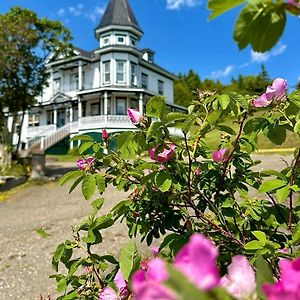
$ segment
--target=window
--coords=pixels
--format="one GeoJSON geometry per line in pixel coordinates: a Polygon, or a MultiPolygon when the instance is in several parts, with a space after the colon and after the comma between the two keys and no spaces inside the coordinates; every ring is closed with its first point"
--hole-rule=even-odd
{"type": "Polygon", "coordinates": [[[135,38],[131,37],[131,45],[132,47],[136,47],[137,45],[137,40],[135,38]]]}
{"type": "Polygon", "coordinates": [[[61,89],[61,78],[55,78],[53,81],[53,92],[54,94],[58,93],[61,89]]]}
{"type": "Polygon", "coordinates": [[[31,113],[30,115],[29,113],[28,120],[28,126],[30,127],[34,127],[39,126],[40,121],[40,117],[39,114],[37,114],[31,113]]]}
{"type": "Polygon", "coordinates": [[[106,36],[104,36],[102,40],[103,40],[103,46],[108,46],[110,43],[110,36],[108,35],[106,36]]]}
{"type": "Polygon", "coordinates": [[[148,75],[144,73],[143,74],[142,72],[141,77],[142,88],[147,89],[148,89],[148,75]]]}
{"type": "Polygon", "coordinates": [[[116,35],[117,44],[125,44],[125,42],[126,36],[124,35],[116,35]]]}
{"type": "Polygon", "coordinates": [[[137,85],[137,64],[131,62],[131,84],[135,86],[137,85]]]}
{"type": "Polygon", "coordinates": [[[91,116],[101,115],[100,114],[100,107],[99,103],[92,103],[91,106],[91,116]]]}
{"type": "Polygon", "coordinates": [[[124,98],[117,98],[116,100],[117,104],[116,111],[117,115],[125,115],[126,113],[126,99],[124,98]]]}
{"type": "Polygon", "coordinates": [[[158,80],[158,93],[159,95],[163,95],[164,93],[164,82],[160,80],[158,80]]]}
{"type": "Polygon", "coordinates": [[[153,63],[153,54],[148,52],[148,62],[153,63]]]}
{"type": "Polygon", "coordinates": [[[50,125],[54,123],[54,112],[52,109],[51,111],[47,111],[47,125],[50,125]]]}
{"type": "Polygon", "coordinates": [[[116,76],[118,77],[116,79],[117,83],[125,83],[125,73],[126,61],[116,61],[117,72],[116,76]]]}
{"type": "Polygon", "coordinates": [[[103,77],[104,75],[103,81],[105,84],[110,83],[110,61],[105,61],[107,62],[103,62],[103,77]]]}
{"type": "Polygon", "coordinates": [[[71,74],[70,77],[70,88],[69,90],[71,91],[78,90],[78,73],[74,73],[76,74],[71,74]]]}

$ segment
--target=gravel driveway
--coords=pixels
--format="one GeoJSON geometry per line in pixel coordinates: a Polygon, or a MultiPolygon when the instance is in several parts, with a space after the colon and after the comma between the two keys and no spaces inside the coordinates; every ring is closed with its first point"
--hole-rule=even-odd
{"type": "MultiPolygon", "coordinates": [[[[49,294],[55,297],[55,285],[52,279],[47,278],[54,273],[51,267],[52,254],[58,244],[71,236],[71,226],[80,222],[90,211],[89,202],[85,201],[81,195],[80,189],[77,189],[69,196],[67,186],[59,187],[56,181],[47,184],[31,186],[19,191],[8,200],[0,203],[0,300],[34,300],[39,299],[40,294],[44,296],[49,294]],[[43,227],[52,235],[44,240],[36,233],[36,229],[43,227]]],[[[104,236],[104,242],[101,246],[105,252],[115,254],[119,252],[120,247],[127,242],[127,233],[123,224],[119,224],[113,227],[113,231],[105,231],[104,236]]],[[[102,210],[106,212],[115,205],[118,201],[123,199],[126,195],[109,187],[104,196],[106,200],[102,210]]],[[[281,168],[284,164],[279,155],[258,155],[256,158],[263,160],[263,164],[258,169],[281,168]]],[[[52,175],[62,173],[70,169],[74,164],[49,162],[49,167],[52,175]]],[[[291,157],[286,155],[285,160],[290,161],[291,157]]]]}

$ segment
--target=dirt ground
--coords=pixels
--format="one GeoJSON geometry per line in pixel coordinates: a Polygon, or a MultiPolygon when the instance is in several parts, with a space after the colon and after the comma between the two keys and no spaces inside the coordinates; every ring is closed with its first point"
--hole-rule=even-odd
{"type": "MultiPolygon", "coordinates": [[[[90,203],[84,200],[79,188],[69,195],[67,186],[60,187],[55,181],[46,184],[36,185],[21,189],[4,202],[0,202],[0,300],[34,300],[39,299],[39,295],[52,295],[51,299],[55,299],[55,282],[47,277],[54,273],[51,267],[52,254],[58,244],[71,236],[71,226],[79,223],[90,212],[90,203]],[[43,228],[52,235],[44,240],[35,231],[40,228],[43,228]]],[[[124,224],[119,224],[104,233],[104,242],[100,247],[104,252],[115,254],[119,252],[120,247],[127,242],[127,233],[124,224]]],[[[285,163],[278,155],[267,154],[254,157],[263,161],[258,169],[281,169],[285,163]]],[[[109,187],[104,196],[106,200],[102,210],[106,212],[127,195],[109,187]]],[[[48,165],[51,175],[63,174],[75,165],[70,163],[61,163],[50,161],[48,165]]],[[[291,156],[284,156],[284,160],[291,161],[291,156]]]]}

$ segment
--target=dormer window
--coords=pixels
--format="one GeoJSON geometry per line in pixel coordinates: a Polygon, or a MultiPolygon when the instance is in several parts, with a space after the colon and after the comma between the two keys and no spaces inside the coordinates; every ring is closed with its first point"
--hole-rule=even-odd
{"type": "Polygon", "coordinates": [[[116,35],[116,38],[117,44],[123,44],[124,45],[125,44],[126,36],[127,35],[116,35]]]}
{"type": "Polygon", "coordinates": [[[135,38],[131,37],[131,45],[132,47],[136,47],[137,45],[137,40],[135,38]]]}
{"type": "Polygon", "coordinates": [[[104,36],[103,39],[103,46],[107,46],[110,45],[110,36],[108,35],[106,36],[104,36]]]}

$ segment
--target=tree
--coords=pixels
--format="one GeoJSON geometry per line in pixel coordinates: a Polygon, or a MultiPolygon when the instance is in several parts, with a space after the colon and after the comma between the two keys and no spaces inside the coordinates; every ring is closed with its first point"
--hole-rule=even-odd
{"type": "Polygon", "coordinates": [[[46,84],[48,75],[46,71],[45,60],[51,52],[56,51],[60,53],[68,54],[72,48],[70,43],[71,37],[69,30],[64,27],[63,24],[57,21],[51,21],[46,18],[38,18],[37,14],[27,9],[19,7],[13,7],[7,14],[0,14],[0,47],[1,51],[0,70],[0,143],[11,142],[14,129],[10,132],[10,137],[8,141],[3,137],[7,127],[6,120],[6,114],[9,113],[13,116],[13,126],[15,122],[18,112],[22,111],[22,121],[25,112],[30,105],[34,104],[36,97],[42,93],[43,88],[46,84]]]}

